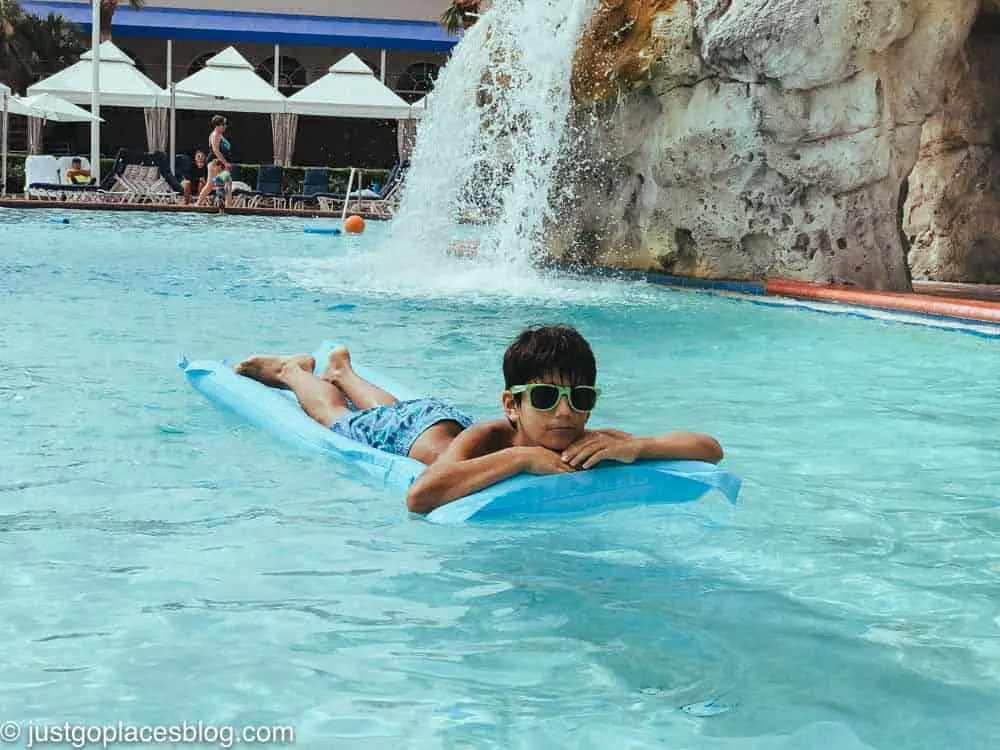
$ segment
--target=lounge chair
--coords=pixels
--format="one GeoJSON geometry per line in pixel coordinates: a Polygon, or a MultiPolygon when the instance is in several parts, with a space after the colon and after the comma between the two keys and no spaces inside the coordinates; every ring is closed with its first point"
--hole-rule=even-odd
{"type": "Polygon", "coordinates": [[[59,161],[52,155],[33,155],[26,158],[24,167],[25,179],[25,185],[24,192],[28,198],[51,199],[60,199],[62,195],[62,186],[59,171],[59,161]]]}
{"type": "Polygon", "coordinates": [[[410,160],[395,163],[380,190],[380,199],[384,199],[390,191],[395,190],[397,184],[401,183],[410,165],[410,160]]]}
{"type": "Polygon", "coordinates": [[[109,192],[123,203],[140,203],[149,198],[153,176],[149,168],[139,164],[126,164],[120,172],[116,174],[116,179],[109,192]]]}
{"type": "Polygon", "coordinates": [[[98,201],[104,199],[104,192],[101,186],[97,185],[92,177],[86,183],[70,183],[66,173],[72,168],[72,163],[74,158],[80,159],[82,169],[90,171],[91,167],[89,159],[84,156],[64,156],[59,158],[60,183],[64,186],[63,199],[71,201],[98,201]]]}
{"type": "Polygon", "coordinates": [[[354,203],[356,211],[383,218],[390,218],[398,206],[401,195],[402,184],[410,164],[408,160],[394,165],[387,176],[386,181],[377,192],[367,189],[352,191],[348,197],[341,194],[319,199],[321,207],[324,211],[330,211],[334,212],[343,210],[345,199],[348,204],[348,209],[354,203]]]}
{"type": "Polygon", "coordinates": [[[86,200],[96,196],[99,192],[99,187],[95,185],[71,185],[64,182],[59,169],[59,161],[52,155],[35,155],[27,157],[25,164],[25,185],[24,192],[28,199],[35,198],[45,200],[86,200]]]}
{"type": "Polygon", "coordinates": [[[173,171],[175,178],[180,182],[185,178],[193,165],[194,159],[186,154],[178,153],[175,156],[175,163],[173,166],[173,171]]]}
{"type": "Polygon", "coordinates": [[[375,199],[368,199],[362,198],[358,200],[358,211],[371,216],[381,218],[391,218],[398,209],[402,196],[404,185],[404,181],[401,176],[388,190],[381,191],[379,197],[375,199]]]}
{"type": "Polygon", "coordinates": [[[174,179],[172,173],[168,171],[164,173],[159,165],[145,165],[145,172],[146,181],[144,185],[145,191],[143,198],[151,202],[166,203],[177,203],[182,194],[179,184],[176,189],[169,183],[174,179]]]}
{"type": "MultiPolygon", "coordinates": [[[[177,153],[175,156],[175,162],[173,166],[173,175],[177,182],[183,187],[183,182],[187,177],[194,165],[194,161],[193,157],[182,153],[177,153]]],[[[197,196],[197,185],[192,185],[193,198],[197,196]]]]}
{"type": "Polygon", "coordinates": [[[124,202],[175,203],[183,191],[167,165],[167,158],[162,152],[146,153],[120,149],[116,157],[114,168],[102,184],[102,198],[124,202]]]}
{"type": "Polygon", "coordinates": [[[307,168],[306,170],[302,193],[291,195],[288,200],[293,208],[302,209],[307,205],[318,204],[320,198],[337,198],[336,194],[329,192],[329,170],[325,168],[307,168]]]}
{"type": "Polygon", "coordinates": [[[258,174],[256,191],[237,190],[233,188],[234,204],[251,208],[261,207],[264,203],[269,202],[271,208],[283,208],[287,199],[283,190],[283,173],[281,165],[273,164],[271,165],[261,165],[258,174]]]}

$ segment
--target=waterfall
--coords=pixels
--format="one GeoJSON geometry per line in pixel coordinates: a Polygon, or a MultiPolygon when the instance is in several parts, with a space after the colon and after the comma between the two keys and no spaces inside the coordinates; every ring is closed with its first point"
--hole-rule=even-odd
{"type": "Polygon", "coordinates": [[[550,198],[553,174],[562,153],[571,105],[570,81],[575,50],[591,7],[591,0],[500,0],[468,31],[441,72],[419,127],[403,200],[391,232],[394,259],[405,253],[429,261],[447,256],[464,237],[468,248],[474,243],[477,263],[492,265],[501,275],[528,273],[544,252],[544,226],[552,217],[550,198]]]}
{"type": "Polygon", "coordinates": [[[572,113],[571,78],[576,47],[595,0],[498,0],[464,36],[438,78],[418,130],[400,209],[388,226],[371,227],[363,237],[341,238],[324,258],[275,258],[275,266],[303,287],[385,298],[486,302],[503,307],[527,303],[562,308],[567,303],[628,304],[648,293],[645,284],[610,285],[544,271],[537,263],[545,253],[545,230],[554,217],[551,201],[573,199],[569,194],[552,195],[559,169],[573,158],[568,150],[579,137],[568,128],[572,113]]]}

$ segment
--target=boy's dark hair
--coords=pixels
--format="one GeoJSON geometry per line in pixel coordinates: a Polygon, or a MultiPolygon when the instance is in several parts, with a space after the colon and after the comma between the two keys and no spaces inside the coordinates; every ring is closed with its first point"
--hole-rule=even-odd
{"type": "Polygon", "coordinates": [[[71,161],[71,165],[81,165],[82,167],[82,162],[81,158],[77,157],[73,157],[71,161]]]}
{"type": "Polygon", "coordinates": [[[551,374],[559,374],[568,379],[571,385],[596,385],[596,362],[590,345],[577,330],[567,325],[560,324],[552,326],[533,326],[525,330],[511,343],[504,355],[503,368],[506,388],[529,383],[551,374]]]}
{"type": "Polygon", "coordinates": [[[225,117],[221,115],[214,115],[211,121],[212,128],[227,124],[227,121],[225,117]]]}

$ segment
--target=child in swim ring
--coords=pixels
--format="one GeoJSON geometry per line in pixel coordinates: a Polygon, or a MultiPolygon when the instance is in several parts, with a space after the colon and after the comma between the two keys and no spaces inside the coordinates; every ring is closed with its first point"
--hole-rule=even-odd
{"type": "Polygon", "coordinates": [[[335,433],[388,452],[410,457],[430,466],[409,488],[406,504],[412,512],[423,513],[520,473],[553,474],[589,469],[603,461],[630,463],[642,459],[684,459],[719,463],[724,453],[715,438],[698,433],[678,432],[643,438],[613,429],[587,430],[586,425],[601,393],[596,386],[596,362],[588,342],[573,328],[563,325],[528,328],[507,348],[503,363],[505,386],[501,399],[505,418],[474,423],[474,419],[441,399],[427,398],[402,401],[354,373],[347,348],[334,349],[321,376],[314,375],[315,360],[309,355],[251,357],[237,365],[236,372],[268,385],[292,390],[309,416],[335,433]],[[347,397],[360,411],[349,408],[347,397]]]}

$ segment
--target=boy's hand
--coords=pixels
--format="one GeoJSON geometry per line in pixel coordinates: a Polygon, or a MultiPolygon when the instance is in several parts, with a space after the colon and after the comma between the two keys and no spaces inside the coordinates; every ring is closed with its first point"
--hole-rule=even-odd
{"type": "Polygon", "coordinates": [[[543,447],[526,447],[517,450],[522,450],[522,461],[523,471],[531,474],[544,475],[573,472],[574,468],[562,460],[558,453],[543,447]]]}
{"type": "Polygon", "coordinates": [[[642,444],[640,440],[632,436],[623,437],[618,434],[611,434],[599,432],[592,432],[574,442],[565,449],[562,454],[562,460],[574,468],[588,469],[605,460],[613,460],[623,463],[632,463],[638,458],[642,448],[642,444]]]}

